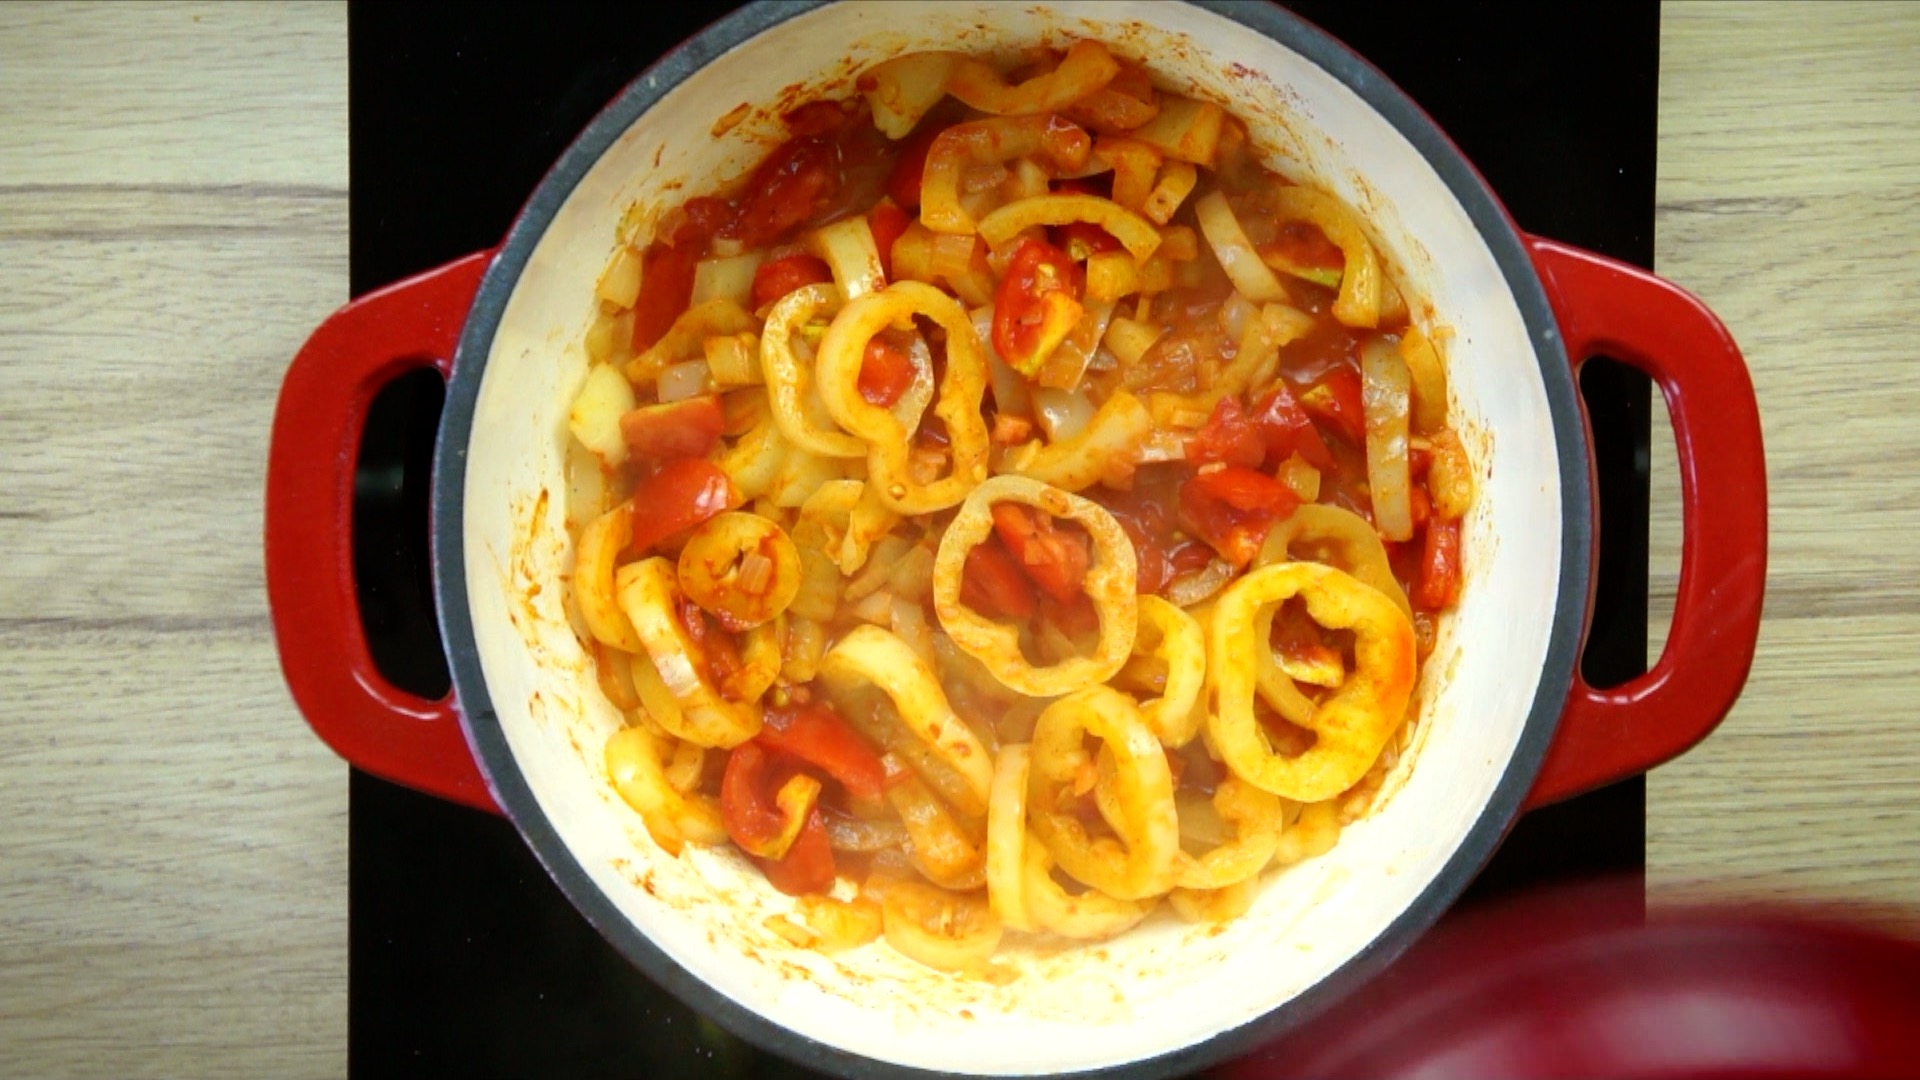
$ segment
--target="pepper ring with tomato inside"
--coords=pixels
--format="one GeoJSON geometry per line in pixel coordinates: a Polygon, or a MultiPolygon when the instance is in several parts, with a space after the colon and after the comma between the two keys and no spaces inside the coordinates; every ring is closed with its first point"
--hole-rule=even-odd
{"type": "Polygon", "coordinates": [[[816,360],[816,388],[829,413],[843,429],[867,441],[868,482],[888,508],[904,515],[933,513],[959,503],[987,474],[989,443],[981,406],[987,380],[986,355],[965,309],[956,300],[924,282],[902,281],[848,302],[827,329],[816,360]],[[926,316],[946,332],[944,373],[932,409],[944,425],[950,459],[947,475],[926,483],[916,479],[909,465],[914,431],[891,411],[865,400],[858,385],[868,343],[888,327],[911,325],[915,316],[926,316]]]}
{"type": "Polygon", "coordinates": [[[1172,776],[1164,749],[1129,696],[1105,686],[1092,686],[1057,701],[1040,714],[1034,732],[1028,799],[1029,827],[1066,873],[1089,886],[1119,900],[1143,900],[1163,894],[1175,884],[1180,839],[1172,776]],[[1102,741],[1101,757],[1112,757],[1111,814],[1103,813],[1116,835],[1094,837],[1067,801],[1073,797],[1090,762],[1084,739],[1090,735],[1102,741]]]}
{"type": "Polygon", "coordinates": [[[1209,649],[1210,710],[1206,726],[1209,743],[1234,773],[1257,787],[1289,799],[1313,803],[1336,796],[1358,782],[1378,757],[1388,738],[1401,725],[1417,674],[1416,644],[1411,622],[1387,596],[1340,570],[1314,563],[1293,562],[1256,569],[1229,586],[1218,599],[1211,619],[1209,649]],[[1299,596],[1313,619],[1327,629],[1353,631],[1355,670],[1299,723],[1317,733],[1315,744],[1294,758],[1273,751],[1254,712],[1257,650],[1271,647],[1257,636],[1263,610],[1299,596]]]}
{"type": "Polygon", "coordinates": [[[1024,477],[1001,474],[981,484],[969,494],[941,540],[935,560],[933,590],[936,613],[944,630],[958,647],[976,657],[1002,685],[1033,697],[1053,697],[1112,679],[1131,655],[1137,628],[1136,559],[1131,539],[1108,511],[1093,502],[1024,477]],[[1042,667],[1034,666],[1021,651],[1019,627],[990,619],[961,602],[962,580],[968,554],[995,529],[994,506],[1002,502],[1021,504],[1056,518],[1065,518],[1084,528],[1092,543],[1094,556],[1078,586],[1099,618],[1099,637],[1091,652],[1042,667]]]}

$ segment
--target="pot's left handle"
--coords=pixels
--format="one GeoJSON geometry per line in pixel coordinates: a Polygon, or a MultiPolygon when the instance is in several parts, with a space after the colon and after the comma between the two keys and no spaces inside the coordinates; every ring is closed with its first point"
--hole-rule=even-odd
{"type": "Polygon", "coordinates": [[[463,735],[452,696],[431,701],[400,690],[383,678],[372,661],[361,623],[352,558],[352,510],[355,473],[368,407],[379,390],[400,375],[428,366],[448,376],[462,326],[493,251],[469,256],[365,296],[340,309],[317,329],[295,357],[283,382],[271,435],[265,509],[266,574],[269,600],[283,671],[295,699],[314,731],[343,758],[367,772],[471,807],[500,812],[463,735]]]}

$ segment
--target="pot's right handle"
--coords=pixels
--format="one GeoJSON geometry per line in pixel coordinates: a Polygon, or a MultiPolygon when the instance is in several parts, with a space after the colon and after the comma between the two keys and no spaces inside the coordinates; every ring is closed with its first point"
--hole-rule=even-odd
{"type": "Polygon", "coordinates": [[[1603,354],[1647,373],[1662,388],[1678,450],[1684,537],[1678,590],[1669,638],[1658,661],[1646,675],[1604,691],[1590,686],[1577,674],[1560,726],[1526,803],[1531,809],[1647,770],[1684,752],[1712,731],[1736,701],[1755,654],[1764,590],[1767,540],[1766,477],[1757,401],[1746,365],[1725,327],[1704,305],[1679,287],[1631,266],[1549,240],[1528,238],[1529,251],[1548,291],[1572,364],[1603,354]]]}
{"type": "Polygon", "coordinates": [[[344,759],[372,774],[472,807],[499,812],[465,738],[452,696],[427,700],[392,686],[374,666],[362,628],[353,563],[351,518],[356,465],[368,408],[378,391],[402,374],[428,366],[447,377],[466,314],[494,253],[486,250],[361,297],[336,312],[316,330],[291,363],[279,397],[270,441],[265,514],[266,584],[282,665],[291,692],[314,731],[344,759]]]}

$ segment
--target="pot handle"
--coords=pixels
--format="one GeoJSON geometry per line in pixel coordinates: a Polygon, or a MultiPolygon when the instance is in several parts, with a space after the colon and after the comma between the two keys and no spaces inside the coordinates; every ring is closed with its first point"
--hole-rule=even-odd
{"type": "Polygon", "coordinates": [[[1529,252],[1546,286],[1574,367],[1597,354],[1613,357],[1646,373],[1660,386],[1671,418],[1678,450],[1684,537],[1678,590],[1669,638],[1657,663],[1645,675],[1612,689],[1594,689],[1577,674],[1556,735],[1525,804],[1532,809],[1647,770],[1682,753],[1709,734],[1731,709],[1747,676],[1755,651],[1764,594],[1767,538],[1766,475],[1757,402],[1748,370],[1735,343],[1719,320],[1687,291],[1636,268],[1549,240],[1528,237],[1529,252]]]}
{"type": "Polygon", "coordinates": [[[335,312],[314,332],[291,363],[279,397],[270,441],[265,512],[266,577],[270,607],[285,679],[310,726],[339,755],[366,772],[472,807],[500,812],[464,738],[452,695],[431,701],[398,689],[380,675],[368,650],[359,611],[352,556],[352,512],[355,472],[367,411],[377,392],[400,375],[428,366],[447,376],[468,309],[494,253],[486,250],[361,297],[335,312]]]}

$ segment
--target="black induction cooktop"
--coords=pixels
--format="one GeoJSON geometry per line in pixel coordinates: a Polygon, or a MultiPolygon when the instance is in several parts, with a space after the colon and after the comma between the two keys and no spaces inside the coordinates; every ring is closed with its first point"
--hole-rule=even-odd
{"type": "MultiPolygon", "coordinates": [[[[505,820],[433,800],[354,771],[350,780],[350,1069],[356,1074],[751,1077],[815,1075],[738,1041],[649,983],[576,914],[505,820]]],[[[733,6],[695,1],[669,5],[355,4],[350,10],[351,281],[355,295],[497,242],[547,167],[594,114],[652,60],[733,6]]],[[[1647,267],[1652,262],[1658,3],[1389,5],[1339,0],[1289,5],[1366,56],[1422,105],[1475,163],[1522,227],[1647,267]]],[[[364,617],[381,669],[409,690],[436,696],[448,687],[426,576],[426,488],[441,387],[430,371],[402,380],[375,402],[357,485],[355,539],[364,617]]],[[[1596,686],[1618,683],[1646,669],[1646,523],[1649,385],[1641,375],[1598,361],[1582,373],[1597,450],[1604,524],[1594,620],[1584,667],[1596,686]]],[[[1461,903],[1462,909],[1528,888],[1643,871],[1644,785],[1634,780],[1525,816],[1461,903]]]]}

